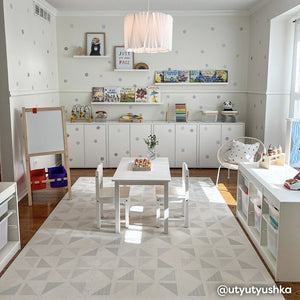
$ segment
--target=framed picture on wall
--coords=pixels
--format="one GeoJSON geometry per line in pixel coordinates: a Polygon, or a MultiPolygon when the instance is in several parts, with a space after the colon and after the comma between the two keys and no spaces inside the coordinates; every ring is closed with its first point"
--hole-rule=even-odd
{"type": "Polygon", "coordinates": [[[87,56],[105,56],[105,33],[101,32],[89,32],[87,33],[86,34],[86,50],[87,56]]]}
{"type": "Polygon", "coordinates": [[[118,69],[133,69],[134,65],[134,53],[125,51],[125,47],[123,46],[116,46],[114,47],[115,63],[115,68],[118,69]]]}

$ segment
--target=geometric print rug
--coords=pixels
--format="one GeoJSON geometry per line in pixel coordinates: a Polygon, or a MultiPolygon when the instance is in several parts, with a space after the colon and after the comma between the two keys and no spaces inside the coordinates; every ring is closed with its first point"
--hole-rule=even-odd
{"type": "MultiPolygon", "coordinates": [[[[155,228],[155,201],[154,186],[132,186],[130,190],[131,205],[130,214],[130,226],[126,230],[122,222],[120,234],[114,234],[114,224],[108,222],[114,220],[114,206],[107,203],[104,207],[103,228],[99,231],[96,226],[95,177],[80,177],[72,187],[72,201],[65,196],[0,279],[0,299],[106,299],[150,299],[180,300],[189,299],[221,299],[217,294],[217,287],[222,284],[230,286],[274,286],[274,282],[210,178],[190,177],[189,228],[184,228],[181,216],[182,206],[170,204],[170,216],[175,218],[169,222],[169,234],[163,234],[163,226],[155,228]]],[[[257,296],[245,295],[243,297],[228,295],[229,299],[257,299],[257,296]]],[[[181,185],[181,178],[172,178],[172,185],[177,186],[181,185]]],[[[104,186],[113,185],[111,178],[104,177],[104,186]]],[[[263,299],[283,299],[281,295],[269,297],[264,294],[263,299]]],[[[121,218],[124,219],[124,206],[121,206],[121,218]]]]}

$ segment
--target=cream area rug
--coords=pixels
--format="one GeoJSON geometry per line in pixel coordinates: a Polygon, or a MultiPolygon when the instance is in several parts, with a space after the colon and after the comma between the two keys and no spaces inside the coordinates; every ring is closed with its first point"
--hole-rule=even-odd
{"type": "MultiPolygon", "coordinates": [[[[217,293],[217,287],[221,285],[246,287],[253,286],[273,286],[274,282],[221,196],[209,178],[190,178],[190,228],[184,228],[182,219],[169,222],[169,234],[163,234],[163,227],[155,228],[155,201],[154,188],[150,186],[133,186],[130,191],[131,201],[130,228],[126,229],[122,223],[121,234],[114,234],[114,224],[104,225],[100,232],[96,226],[95,180],[91,177],[82,177],[72,186],[73,200],[63,198],[45,222],[0,279],[0,299],[142,299],[179,299],[220,299],[217,293]]],[[[105,208],[105,221],[113,221],[114,215],[113,205],[108,204],[105,208]]],[[[181,206],[170,207],[170,215],[180,216],[181,206]]],[[[172,185],[180,185],[182,178],[172,178],[172,185]]],[[[246,294],[242,299],[257,299],[255,295],[246,294]]],[[[112,185],[111,178],[105,178],[104,186],[112,185]]],[[[241,299],[239,296],[227,295],[231,299],[241,299]]],[[[282,295],[276,295],[273,299],[282,299],[282,295]]],[[[120,206],[124,217],[124,207],[120,206]]],[[[270,298],[265,294],[264,299],[270,298]]]]}

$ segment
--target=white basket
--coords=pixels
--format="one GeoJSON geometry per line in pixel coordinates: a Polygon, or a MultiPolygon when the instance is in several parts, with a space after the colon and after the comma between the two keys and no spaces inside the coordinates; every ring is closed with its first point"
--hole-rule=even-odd
{"type": "Polygon", "coordinates": [[[213,123],[217,122],[218,116],[218,111],[201,111],[202,115],[202,121],[204,122],[208,122],[213,123]]]}
{"type": "Polygon", "coordinates": [[[256,205],[254,205],[254,225],[257,230],[260,231],[261,222],[261,218],[262,212],[261,208],[256,205]]]}
{"type": "Polygon", "coordinates": [[[8,218],[6,215],[0,222],[0,250],[7,244],[8,238],[8,218]]]}
{"type": "Polygon", "coordinates": [[[277,250],[278,234],[278,230],[276,230],[268,221],[267,223],[267,242],[268,248],[276,260],[277,256],[277,250]]]}
{"type": "Polygon", "coordinates": [[[8,210],[8,201],[6,201],[0,205],[0,219],[8,210]]]}
{"type": "MultiPolygon", "coordinates": [[[[269,204],[269,216],[271,216],[277,223],[278,225],[279,223],[279,210],[274,207],[273,205],[269,204]]],[[[275,225],[273,221],[272,225],[273,223],[275,227],[279,227],[276,224],[275,225]]]]}
{"type": "Polygon", "coordinates": [[[248,213],[248,196],[244,190],[240,188],[241,193],[242,207],[242,212],[243,212],[246,217],[248,213]]]}

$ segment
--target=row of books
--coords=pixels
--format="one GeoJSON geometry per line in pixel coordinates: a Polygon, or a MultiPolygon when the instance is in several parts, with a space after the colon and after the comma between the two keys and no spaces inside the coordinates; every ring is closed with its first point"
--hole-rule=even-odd
{"type": "Polygon", "coordinates": [[[155,87],[97,87],[92,87],[92,103],[97,103],[110,102],[108,103],[125,102],[154,103],[158,103],[161,101],[160,95],[160,91],[159,87],[153,86],[155,87]]]}
{"type": "Polygon", "coordinates": [[[155,71],[155,83],[202,83],[228,83],[228,70],[184,70],[180,71],[176,70],[170,70],[166,71],[155,71]]]}

